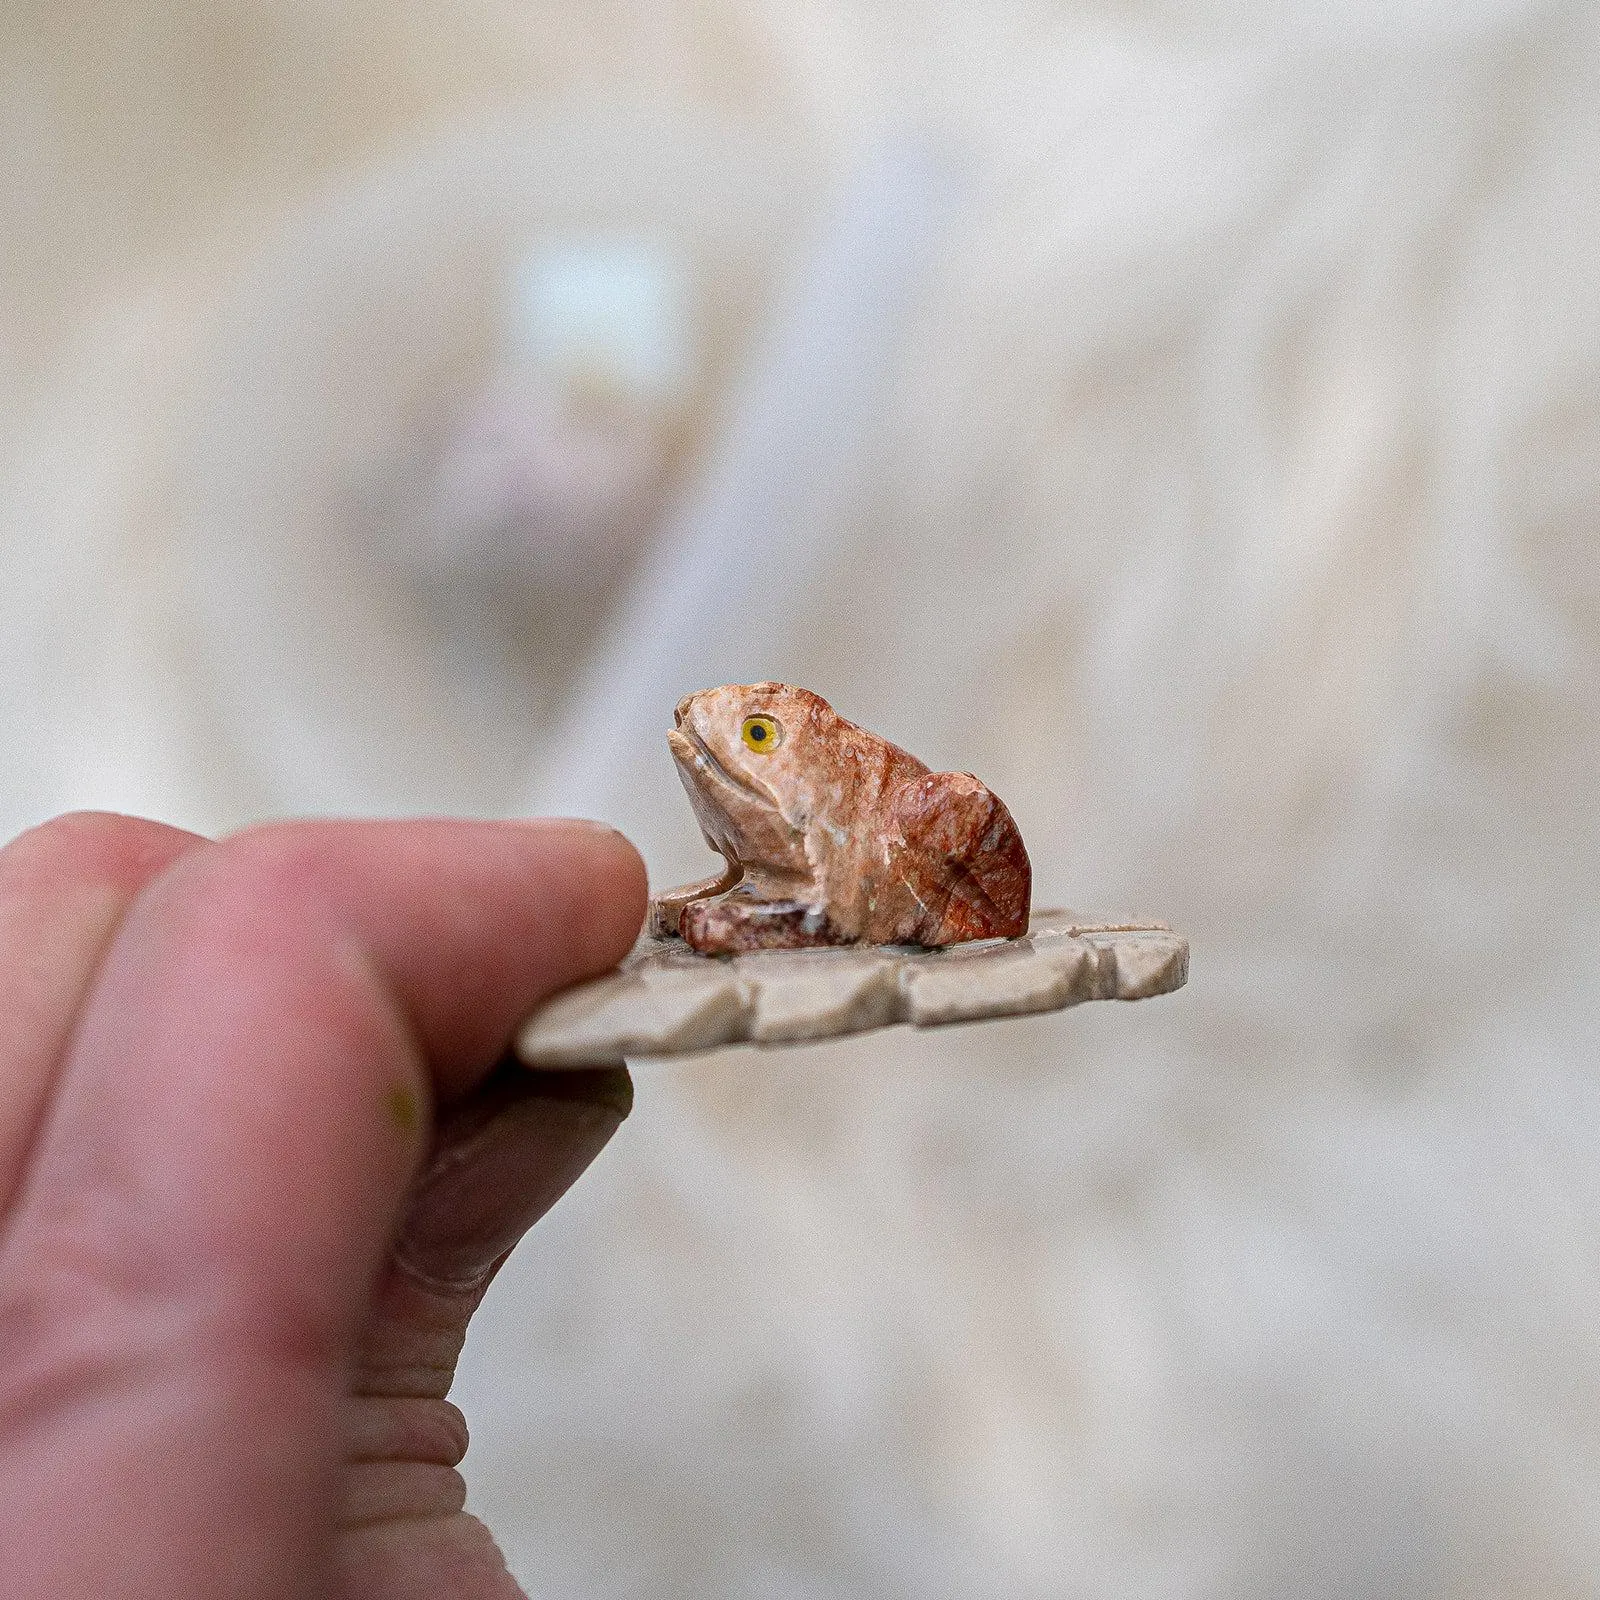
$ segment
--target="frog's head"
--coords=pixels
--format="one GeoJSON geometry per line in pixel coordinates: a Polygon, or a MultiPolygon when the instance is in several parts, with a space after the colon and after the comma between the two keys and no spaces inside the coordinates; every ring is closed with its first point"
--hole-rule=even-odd
{"type": "Polygon", "coordinates": [[[707,842],[732,862],[789,876],[805,876],[812,868],[804,845],[819,780],[825,781],[837,759],[835,735],[842,721],[823,698],[802,688],[770,682],[718,687],[686,696],[678,705],[668,742],[707,842]]]}

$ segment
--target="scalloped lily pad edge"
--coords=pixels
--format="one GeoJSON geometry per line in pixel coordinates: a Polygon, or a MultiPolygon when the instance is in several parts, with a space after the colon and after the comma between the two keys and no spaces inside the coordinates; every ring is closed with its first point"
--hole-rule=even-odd
{"type": "Polygon", "coordinates": [[[729,959],[699,955],[678,939],[643,938],[617,970],[553,995],[522,1025],[514,1045],[517,1056],[531,1068],[574,1068],[612,1064],[628,1059],[689,1055],[737,1043],[773,1046],[816,1041],[903,1023],[923,1028],[1059,1010],[1091,999],[1146,999],[1182,988],[1188,975],[1189,942],[1162,922],[1098,922],[1071,911],[1036,911],[1026,937],[957,945],[942,950],[880,945],[758,952],[729,959]]]}

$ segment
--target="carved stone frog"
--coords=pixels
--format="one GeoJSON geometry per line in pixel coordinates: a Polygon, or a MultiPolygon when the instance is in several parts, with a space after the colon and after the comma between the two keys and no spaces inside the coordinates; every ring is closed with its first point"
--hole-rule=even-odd
{"type": "Polygon", "coordinates": [[[945,945],[1027,931],[1032,873],[1024,845],[1007,807],[970,773],[935,773],[906,751],[840,717],[824,699],[808,690],[772,682],[707,689],[680,701],[668,742],[707,842],[729,863],[723,876],[667,892],[654,904],[654,930],[679,933],[696,950],[709,954],[861,942],[945,945]]]}

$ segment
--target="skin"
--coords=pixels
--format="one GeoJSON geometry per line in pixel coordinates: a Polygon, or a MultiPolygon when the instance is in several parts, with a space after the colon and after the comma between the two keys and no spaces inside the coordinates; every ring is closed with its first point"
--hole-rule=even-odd
{"type": "Polygon", "coordinates": [[[646,904],[644,867],[621,836],[592,825],[429,822],[274,825],[215,842],[135,818],[78,814],[31,831],[0,851],[0,1504],[0,1568],[9,1600],[172,1597],[502,1600],[519,1595],[486,1529],[462,1510],[465,1422],[445,1397],[469,1319],[510,1248],[605,1145],[632,1103],[626,1072],[531,1073],[505,1061],[514,1025],[550,991],[613,966],[634,939],[646,904]]]}
{"type": "Polygon", "coordinates": [[[708,954],[862,941],[940,946],[973,939],[1019,936],[1027,927],[1032,874],[1019,832],[1004,804],[970,773],[936,773],[904,750],[839,716],[825,700],[808,690],[771,682],[718,687],[681,700],[667,740],[707,842],[728,862],[724,875],[664,894],[655,904],[656,931],[680,933],[694,948],[708,954]]]}

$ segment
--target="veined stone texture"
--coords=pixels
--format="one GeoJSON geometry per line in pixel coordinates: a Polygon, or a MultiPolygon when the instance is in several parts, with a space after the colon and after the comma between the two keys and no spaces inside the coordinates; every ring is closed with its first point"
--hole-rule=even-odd
{"type": "Polygon", "coordinates": [[[617,971],[556,994],[522,1026],[515,1049],[525,1065],[543,1068],[578,1068],[635,1058],[683,1055],[744,1041],[768,1046],[818,1040],[900,1023],[926,1027],[1061,1009],[1090,999],[1142,999],[1176,990],[1187,981],[1188,941],[1161,923],[1109,924],[1068,911],[1035,912],[1026,937],[961,944],[941,950],[877,945],[758,952],[729,959],[699,955],[677,938],[644,938],[617,971]]]}
{"type": "Polygon", "coordinates": [[[906,750],[840,716],[828,702],[807,688],[769,681],[704,689],[681,699],[666,737],[704,838],[728,862],[728,876],[669,891],[655,902],[651,932],[678,935],[703,955],[736,956],[761,950],[903,943],[936,948],[1026,934],[1033,872],[1020,832],[1005,803],[970,772],[934,772],[906,750]]]}

